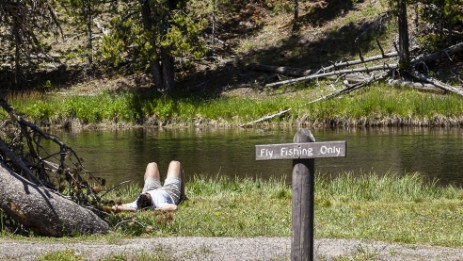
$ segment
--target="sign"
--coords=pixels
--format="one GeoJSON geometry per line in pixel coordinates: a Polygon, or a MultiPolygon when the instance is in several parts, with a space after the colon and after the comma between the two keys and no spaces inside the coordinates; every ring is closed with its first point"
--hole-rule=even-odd
{"type": "Polygon", "coordinates": [[[311,158],[346,157],[346,141],[330,141],[328,142],[318,142],[296,143],[276,144],[256,145],[256,160],[264,160],[287,159],[306,159],[311,158]]]}
{"type": "Polygon", "coordinates": [[[346,141],[315,142],[315,138],[309,130],[305,129],[299,129],[293,139],[294,143],[276,144],[256,145],[256,160],[293,159],[292,184],[292,228],[291,251],[291,261],[298,261],[305,260],[314,261],[314,193],[315,181],[314,177],[315,169],[314,165],[315,160],[308,160],[314,158],[346,157],[346,141]]]}

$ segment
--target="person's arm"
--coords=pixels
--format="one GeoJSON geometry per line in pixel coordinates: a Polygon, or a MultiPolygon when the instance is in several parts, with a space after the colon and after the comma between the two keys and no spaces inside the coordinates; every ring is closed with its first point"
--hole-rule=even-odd
{"type": "Polygon", "coordinates": [[[177,210],[177,205],[173,204],[165,204],[161,207],[160,207],[156,209],[168,211],[173,211],[177,210]]]}
{"type": "Polygon", "coordinates": [[[135,202],[129,203],[119,205],[115,205],[111,208],[116,212],[130,212],[137,211],[136,200],[135,202]]]}

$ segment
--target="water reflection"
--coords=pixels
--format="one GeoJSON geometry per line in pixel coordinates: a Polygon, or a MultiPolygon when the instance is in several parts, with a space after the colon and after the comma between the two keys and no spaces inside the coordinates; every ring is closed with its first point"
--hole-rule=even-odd
{"type": "MultiPolygon", "coordinates": [[[[133,129],[123,131],[111,132],[53,133],[78,152],[84,160],[84,165],[96,175],[107,179],[108,183],[115,184],[127,180],[141,183],[146,164],[151,161],[159,162],[161,172],[165,172],[169,161],[176,158],[182,162],[188,176],[199,175],[216,177],[221,176],[281,177],[290,182],[291,160],[255,161],[255,145],[260,144],[287,143],[292,141],[296,129],[266,131],[266,130],[198,130],[192,129],[180,130],[133,129]]],[[[460,167],[463,157],[463,131],[459,129],[357,129],[353,130],[313,130],[314,135],[318,141],[347,140],[347,158],[316,159],[316,171],[326,176],[333,176],[350,171],[357,173],[375,172],[381,174],[388,172],[419,172],[431,178],[436,178],[444,182],[463,183],[463,175],[460,167]]]]}

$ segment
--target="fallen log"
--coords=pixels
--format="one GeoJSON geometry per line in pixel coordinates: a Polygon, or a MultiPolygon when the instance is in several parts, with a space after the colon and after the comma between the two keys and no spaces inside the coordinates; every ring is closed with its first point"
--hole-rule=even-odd
{"type": "Polygon", "coordinates": [[[443,89],[439,88],[432,84],[421,82],[414,82],[397,79],[398,80],[391,80],[387,81],[389,85],[393,85],[406,87],[415,89],[419,91],[426,92],[440,93],[444,93],[445,92],[443,89]]]}
{"type": "MultiPolygon", "coordinates": [[[[313,69],[303,69],[290,67],[278,66],[267,65],[261,64],[252,64],[250,67],[254,70],[259,71],[277,73],[289,76],[298,77],[306,76],[315,73],[313,69]]],[[[344,67],[355,65],[378,60],[396,57],[398,56],[398,52],[390,52],[385,54],[369,57],[362,59],[355,60],[342,62],[337,62],[330,66],[323,67],[316,72],[317,73],[328,72],[334,69],[338,69],[344,67]]]]}
{"type": "Polygon", "coordinates": [[[250,122],[240,125],[240,127],[244,128],[248,127],[252,127],[255,124],[272,119],[276,117],[282,116],[282,115],[286,114],[291,111],[291,108],[289,109],[284,110],[272,115],[265,116],[254,121],[250,122]]]}
{"type": "Polygon", "coordinates": [[[0,106],[9,114],[10,118],[3,127],[0,137],[0,208],[10,217],[20,223],[23,227],[40,235],[51,236],[69,236],[79,234],[92,234],[106,233],[109,229],[109,225],[102,219],[86,206],[96,206],[100,199],[89,183],[82,175],[88,175],[94,183],[104,184],[101,179],[91,176],[82,165],[80,159],[74,151],[56,137],[48,134],[32,123],[22,118],[4,99],[0,97],[0,106]],[[49,154],[39,145],[42,139],[50,140],[58,146],[59,152],[49,154]],[[11,146],[10,140],[21,140],[21,146],[11,146]],[[66,191],[66,196],[61,195],[58,191],[66,191]],[[47,166],[51,166],[59,171],[50,170],[47,166]],[[72,163],[73,167],[68,166],[67,162],[72,163]],[[59,163],[49,161],[56,159],[59,163]]]}
{"type": "Polygon", "coordinates": [[[83,234],[101,234],[106,233],[109,229],[109,225],[89,209],[80,206],[74,202],[65,198],[51,190],[33,183],[20,176],[3,164],[0,167],[0,207],[10,216],[32,231],[40,235],[59,237],[83,234]]]}
{"type": "Polygon", "coordinates": [[[353,85],[347,86],[346,88],[339,90],[337,90],[325,96],[323,96],[319,98],[309,102],[308,104],[311,104],[320,101],[329,99],[334,98],[341,95],[352,92],[352,91],[357,90],[372,83],[373,82],[385,79],[388,74],[389,73],[385,73],[379,77],[375,76],[361,82],[359,82],[353,85]]]}
{"type": "Polygon", "coordinates": [[[337,69],[341,67],[345,67],[364,63],[383,59],[397,57],[399,53],[395,52],[391,52],[384,54],[365,58],[361,59],[343,62],[338,62],[330,66],[319,69],[317,73],[330,71],[334,69],[336,70],[337,69]]]}
{"type": "Polygon", "coordinates": [[[275,66],[259,64],[252,64],[250,67],[254,70],[259,71],[277,73],[289,76],[298,77],[312,74],[314,71],[309,69],[307,70],[302,69],[298,68],[287,67],[279,66],[275,66]]]}
{"type": "Polygon", "coordinates": [[[348,69],[341,70],[324,73],[314,74],[298,78],[282,81],[269,84],[266,85],[266,87],[273,87],[286,84],[292,84],[298,82],[324,77],[335,75],[347,74],[348,73],[369,72],[381,70],[390,70],[397,69],[398,65],[396,64],[383,64],[385,65],[380,65],[376,66],[360,68],[348,69]]]}
{"type": "Polygon", "coordinates": [[[426,81],[439,88],[456,94],[460,96],[463,96],[463,90],[459,88],[454,87],[441,82],[436,79],[428,78],[426,78],[426,81]]]}
{"type": "MultiPolygon", "coordinates": [[[[308,75],[293,79],[271,83],[266,85],[266,87],[273,87],[285,84],[290,84],[303,81],[324,77],[343,74],[359,72],[368,72],[378,70],[393,70],[397,69],[398,64],[388,64],[362,68],[336,70],[340,67],[344,67],[363,63],[381,59],[386,58],[391,58],[397,56],[397,52],[390,52],[390,53],[382,55],[375,56],[367,58],[344,62],[334,64],[330,66],[322,68],[316,72],[318,73],[308,75]],[[330,71],[334,69],[336,71],[330,71]]],[[[412,59],[411,64],[414,65],[421,63],[425,63],[436,60],[441,58],[448,57],[459,52],[463,51],[463,42],[444,49],[440,51],[418,58],[412,59]]]]}
{"type": "Polygon", "coordinates": [[[463,51],[463,42],[461,42],[457,44],[446,48],[437,52],[421,57],[416,58],[411,61],[412,64],[422,63],[426,63],[432,61],[442,58],[450,57],[450,55],[457,54],[455,53],[463,51]]]}

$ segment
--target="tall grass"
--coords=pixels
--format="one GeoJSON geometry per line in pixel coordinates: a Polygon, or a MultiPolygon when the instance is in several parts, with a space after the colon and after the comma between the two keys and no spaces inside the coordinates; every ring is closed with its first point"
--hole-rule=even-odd
{"type": "Polygon", "coordinates": [[[463,199],[463,191],[449,184],[445,189],[438,186],[436,181],[427,181],[417,173],[408,174],[404,176],[400,176],[396,174],[390,173],[380,176],[373,173],[360,175],[351,173],[346,173],[333,180],[329,180],[320,178],[316,183],[317,196],[321,198],[329,198],[340,201],[344,201],[346,197],[353,201],[358,201],[393,202],[422,202],[434,200],[459,200],[463,199]]]}
{"type": "Polygon", "coordinates": [[[324,122],[329,121],[342,122],[354,125],[362,124],[379,125],[428,125],[463,124],[463,99],[452,95],[440,95],[420,93],[409,89],[395,88],[384,85],[377,85],[340,98],[308,104],[312,100],[331,91],[327,89],[304,89],[298,88],[289,93],[276,90],[271,91],[270,95],[250,95],[243,97],[224,97],[213,99],[204,99],[195,97],[183,98],[171,98],[157,95],[153,92],[140,93],[127,91],[116,94],[104,92],[93,96],[61,96],[49,94],[38,99],[33,94],[31,98],[23,95],[13,96],[9,98],[10,103],[19,111],[26,114],[33,120],[38,122],[59,123],[71,118],[80,120],[84,123],[100,123],[111,122],[137,124],[144,122],[149,118],[154,118],[157,122],[168,123],[183,123],[190,124],[199,122],[223,122],[231,124],[239,124],[260,118],[288,108],[292,108],[290,117],[274,118],[273,121],[295,122],[302,120],[313,122],[324,122]]]}
{"type": "MultiPolygon", "coordinates": [[[[453,246],[463,246],[463,188],[451,185],[442,186],[435,182],[426,180],[418,174],[412,173],[401,175],[390,173],[383,175],[373,173],[358,175],[346,173],[331,179],[323,178],[320,174],[315,177],[315,238],[349,238],[453,246]]],[[[103,238],[109,241],[128,236],[221,236],[242,237],[265,236],[291,236],[291,187],[281,179],[264,180],[257,178],[208,178],[195,176],[186,185],[187,200],[182,202],[176,212],[142,211],[134,213],[115,213],[105,216],[114,229],[111,233],[103,238]]],[[[107,199],[116,202],[128,202],[134,200],[141,189],[135,186],[129,186],[109,193],[107,199]]],[[[82,240],[95,240],[95,237],[82,237],[82,240]]],[[[3,232],[2,237],[8,237],[8,232],[3,232]]]]}
{"type": "MultiPolygon", "coordinates": [[[[426,243],[438,245],[463,246],[463,188],[450,185],[443,186],[434,181],[428,181],[418,174],[412,173],[401,175],[390,173],[383,175],[372,173],[357,175],[353,173],[345,173],[331,179],[317,175],[315,181],[315,225],[316,237],[369,239],[410,243],[426,243]]],[[[122,220],[137,220],[141,223],[127,223],[115,229],[117,235],[195,236],[291,236],[291,187],[281,179],[264,180],[257,178],[205,178],[197,176],[187,183],[186,189],[189,200],[182,203],[177,212],[168,214],[148,211],[136,213],[114,215],[113,225],[122,220]]],[[[124,202],[134,198],[139,190],[132,187],[128,197],[126,192],[110,196],[117,199],[124,195],[124,202]]]]}

